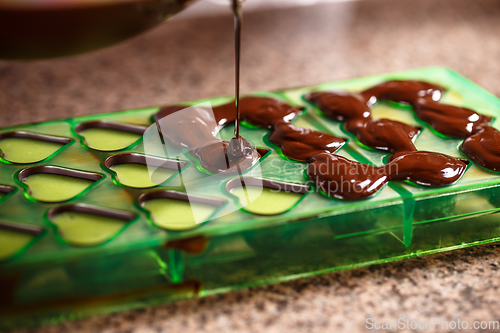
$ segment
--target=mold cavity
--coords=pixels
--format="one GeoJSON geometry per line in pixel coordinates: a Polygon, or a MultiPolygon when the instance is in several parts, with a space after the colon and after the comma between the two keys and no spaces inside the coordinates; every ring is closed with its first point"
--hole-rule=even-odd
{"type": "Polygon", "coordinates": [[[0,221],[0,261],[7,259],[11,257],[20,251],[28,246],[33,240],[36,237],[42,233],[44,229],[34,226],[0,221]]]}
{"type": "Polygon", "coordinates": [[[226,190],[231,194],[236,197],[242,209],[253,214],[264,215],[275,215],[283,213],[293,208],[311,188],[307,185],[287,183],[256,178],[238,178],[226,182],[226,190]]]}
{"type": "Polygon", "coordinates": [[[130,146],[142,137],[146,127],[135,125],[120,123],[114,123],[103,121],[93,121],[79,124],[75,129],[76,132],[83,137],[86,146],[92,149],[102,151],[113,151],[125,149],[130,146]]]}
{"type": "Polygon", "coordinates": [[[156,186],[172,179],[179,174],[184,167],[188,165],[186,162],[171,160],[138,154],[123,154],[111,156],[105,160],[105,166],[116,173],[116,180],[125,186],[137,188],[148,188],[156,186]]]}
{"type": "Polygon", "coordinates": [[[1,157],[8,162],[23,164],[34,163],[41,161],[51,156],[71,142],[71,139],[20,131],[12,132],[0,134],[0,145],[1,157]]]}
{"type": "Polygon", "coordinates": [[[22,170],[18,175],[18,179],[27,185],[27,193],[33,198],[42,202],[60,202],[72,199],[84,191],[103,177],[99,174],[75,170],[52,166],[41,166],[22,170]]]}
{"type": "Polygon", "coordinates": [[[268,149],[260,148],[256,148],[257,151],[260,156],[260,158],[258,159],[262,160],[267,157],[270,153],[270,150],[268,149]]]}
{"type": "Polygon", "coordinates": [[[1,200],[6,197],[15,190],[15,188],[10,186],[4,185],[0,185],[0,202],[4,200],[1,200]]]}
{"type": "Polygon", "coordinates": [[[81,204],[73,204],[50,209],[47,216],[49,220],[57,229],[57,233],[63,240],[69,244],[77,246],[92,246],[101,244],[110,240],[125,228],[130,222],[136,218],[136,214],[130,212],[81,204]]]}
{"type": "Polygon", "coordinates": [[[151,222],[155,225],[161,228],[171,230],[186,230],[194,228],[209,220],[212,215],[225,203],[225,201],[216,199],[194,196],[183,193],[171,191],[160,191],[144,194],[139,197],[139,204],[150,213],[151,222]]]}

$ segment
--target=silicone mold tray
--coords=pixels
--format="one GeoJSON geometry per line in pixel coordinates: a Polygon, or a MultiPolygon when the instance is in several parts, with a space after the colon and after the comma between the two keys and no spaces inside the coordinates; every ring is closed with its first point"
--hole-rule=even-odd
{"type": "MultiPolygon", "coordinates": [[[[356,201],[344,201],[326,197],[310,187],[303,175],[307,164],[287,160],[268,139],[269,130],[242,126],[241,134],[260,149],[259,167],[244,174],[245,185],[263,184],[265,189],[289,189],[292,193],[266,191],[266,201],[277,204],[264,212],[262,207],[251,206],[241,207],[241,179],[233,175],[205,176],[190,158],[176,159],[158,156],[150,160],[163,170],[156,182],[135,184],[139,178],[133,175],[146,165],[141,133],[150,125],[159,107],[153,107],[0,129],[0,140],[7,138],[24,138],[24,147],[36,147],[39,154],[10,157],[6,147],[0,166],[0,329],[38,325],[187,298],[210,295],[248,286],[282,281],[330,271],[351,268],[500,240],[500,220],[496,214],[500,209],[499,175],[470,162],[463,177],[452,186],[430,188],[392,181],[372,198],[356,201]],[[178,216],[188,204],[197,205],[194,217],[208,222],[179,227],[169,222],[169,214],[178,216]],[[180,204],[170,211],[154,212],[155,200],[172,200],[180,204]],[[131,177],[120,176],[126,164],[140,169],[128,170],[131,177]],[[189,199],[182,185],[192,183],[189,199]],[[27,159],[14,164],[9,159],[27,159]]],[[[500,100],[451,70],[440,68],[421,69],[321,84],[316,86],[255,94],[280,99],[293,105],[306,107],[304,113],[293,123],[297,126],[311,128],[349,140],[336,154],[370,165],[382,165],[390,153],[364,149],[343,130],[340,123],[324,117],[302,97],[309,92],[331,90],[360,91],[383,81],[397,79],[415,79],[437,84],[446,88],[442,102],[467,107],[498,119],[500,115],[500,100]]],[[[424,127],[415,142],[418,149],[440,152],[465,159],[458,148],[462,141],[440,137],[416,119],[412,111],[394,104],[379,103],[372,108],[373,117],[393,119],[424,127]]],[[[189,105],[210,101],[213,106],[228,102],[232,98],[215,98],[184,104],[189,105]]],[[[221,129],[221,138],[227,140],[233,136],[234,125],[221,129]]],[[[493,126],[500,129],[500,121],[494,120],[493,126]]]]}

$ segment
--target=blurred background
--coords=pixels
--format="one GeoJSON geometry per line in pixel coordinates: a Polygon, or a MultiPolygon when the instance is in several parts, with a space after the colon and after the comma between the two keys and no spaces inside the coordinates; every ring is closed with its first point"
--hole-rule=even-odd
{"type": "MultiPolygon", "coordinates": [[[[244,5],[244,19],[242,53],[242,91],[271,90],[311,84],[373,74],[427,66],[446,66],[455,69],[495,94],[500,96],[500,18],[500,2],[496,0],[373,0],[347,1],[322,0],[247,0],[244,5]]],[[[4,126],[164,104],[222,95],[230,95],[234,92],[233,43],[233,19],[229,6],[220,4],[221,0],[200,0],[164,24],[123,43],[91,53],[59,59],[28,61],[0,61],[0,126],[4,126]]]]}

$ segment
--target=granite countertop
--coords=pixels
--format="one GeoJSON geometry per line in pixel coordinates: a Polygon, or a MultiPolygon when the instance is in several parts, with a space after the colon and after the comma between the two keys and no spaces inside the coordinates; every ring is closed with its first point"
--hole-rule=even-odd
{"type": "MultiPolygon", "coordinates": [[[[20,332],[44,333],[117,332],[147,333],[158,332],[316,332],[365,331],[366,319],[385,320],[439,318],[449,321],[500,320],[500,244],[491,244],[387,264],[328,274],[269,286],[257,287],[202,299],[190,300],[20,332]]],[[[453,68],[500,97],[500,0],[364,0],[351,2],[326,4],[274,11],[253,12],[246,15],[243,40],[242,87],[243,92],[284,88],[386,72],[436,65],[453,68]]],[[[109,49],[73,58],[22,63],[0,61],[0,127],[28,122],[35,122],[231,94],[233,90],[232,41],[232,18],[228,16],[172,21],[140,37],[109,49]]]]}

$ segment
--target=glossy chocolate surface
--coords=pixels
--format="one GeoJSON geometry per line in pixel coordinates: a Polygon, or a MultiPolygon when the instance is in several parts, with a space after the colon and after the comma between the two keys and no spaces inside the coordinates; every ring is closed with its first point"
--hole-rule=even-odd
{"type": "MultiPolygon", "coordinates": [[[[389,119],[372,119],[370,107],[379,100],[384,100],[411,105],[419,117],[440,133],[454,137],[468,137],[461,150],[475,161],[494,170],[500,170],[500,160],[497,156],[498,146],[494,144],[500,140],[500,133],[488,125],[492,119],[469,109],[439,103],[444,88],[422,81],[387,81],[360,93],[338,92],[318,92],[307,95],[306,99],[318,106],[325,115],[338,121],[344,121],[345,129],[351,133],[363,144],[369,147],[393,153],[388,164],[378,167],[363,164],[334,154],[347,140],[332,135],[309,129],[297,127],[290,123],[302,110],[275,99],[263,97],[245,97],[240,100],[241,119],[253,126],[272,129],[269,140],[280,148],[283,155],[293,160],[311,163],[307,169],[307,175],[325,194],[341,199],[354,200],[366,198],[375,194],[390,180],[407,181],[426,186],[443,186],[455,183],[466,171],[468,160],[460,159],[436,152],[418,151],[413,143],[422,129],[389,119]],[[483,149],[475,149],[478,144],[483,149]]],[[[259,155],[246,140],[233,138],[230,142],[217,140],[213,135],[224,125],[235,121],[235,104],[231,102],[212,109],[215,120],[210,121],[211,113],[204,109],[198,109],[189,117],[177,117],[173,133],[163,133],[173,143],[188,149],[192,155],[198,157],[203,168],[214,173],[237,169],[241,172],[255,164],[259,155]]],[[[173,106],[161,109],[156,116],[158,120],[167,115],[174,114],[183,107],[173,106]]]]}
{"type": "MultiPolygon", "coordinates": [[[[227,172],[241,172],[256,164],[260,156],[255,148],[243,138],[234,138],[230,141],[222,141],[214,136],[222,126],[236,121],[236,107],[232,102],[213,108],[213,114],[210,110],[199,107],[191,107],[188,112],[178,112],[186,107],[176,105],[164,107],[154,117],[159,122],[166,121],[170,130],[161,135],[173,144],[186,149],[194,156],[199,158],[201,166],[206,170],[212,173],[227,172]]],[[[278,100],[264,97],[245,97],[240,99],[240,107],[241,119],[254,126],[272,128],[275,123],[289,122],[302,112],[300,109],[278,100]]]]}

